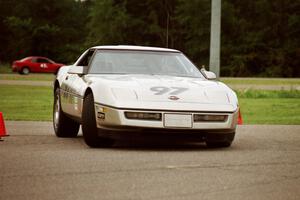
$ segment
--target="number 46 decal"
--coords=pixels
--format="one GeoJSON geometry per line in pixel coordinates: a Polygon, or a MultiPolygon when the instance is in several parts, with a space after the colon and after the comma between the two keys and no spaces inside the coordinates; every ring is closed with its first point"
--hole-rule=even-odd
{"type": "Polygon", "coordinates": [[[47,64],[43,63],[39,65],[41,66],[39,67],[43,68],[47,68],[48,67],[47,64]]]}
{"type": "Polygon", "coordinates": [[[153,94],[158,95],[162,95],[168,93],[170,95],[177,95],[188,90],[188,88],[174,87],[168,87],[159,86],[155,87],[151,87],[150,90],[156,93],[153,94]]]}

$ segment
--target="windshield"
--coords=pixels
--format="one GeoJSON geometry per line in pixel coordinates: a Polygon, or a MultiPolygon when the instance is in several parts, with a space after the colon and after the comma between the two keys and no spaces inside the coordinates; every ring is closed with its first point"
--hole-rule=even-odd
{"type": "Polygon", "coordinates": [[[101,50],[96,52],[91,63],[89,73],[92,74],[144,74],[157,75],[180,76],[195,77],[199,77],[203,78],[202,74],[182,53],[164,52],[138,51],[109,50],[101,50]]]}

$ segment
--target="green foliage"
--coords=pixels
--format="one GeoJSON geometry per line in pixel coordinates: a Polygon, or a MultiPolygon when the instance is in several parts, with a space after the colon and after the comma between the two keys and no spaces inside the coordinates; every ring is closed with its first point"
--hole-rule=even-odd
{"type": "Polygon", "coordinates": [[[200,1],[196,0],[187,1],[183,0],[179,0],[176,12],[177,15],[176,18],[181,26],[182,30],[183,39],[182,50],[187,53],[188,56],[199,66],[205,65],[208,66],[210,38],[210,0],[204,0],[200,1]]]}
{"type": "MultiPolygon", "coordinates": [[[[84,49],[96,45],[130,44],[135,45],[144,45],[175,48],[185,52],[198,66],[208,65],[210,34],[210,18],[211,0],[163,0],[159,1],[155,0],[87,0],[83,1],[77,0],[0,0],[0,42],[3,49],[0,53],[0,62],[7,62],[31,55],[37,55],[46,56],[60,62],[70,63],[74,61],[84,49]]],[[[258,0],[254,1],[222,0],[221,53],[221,76],[300,77],[300,37],[300,1],[288,0],[258,0]]]]}
{"type": "Polygon", "coordinates": [[[300,17],[299,13],[300,1],[282,0],[269,1],[265,0],[253,1],[229,1],[225,0],[222,5],[222,59],[223,75],[228,76],[251,76],[255,75],[262,76],[285,77],[300,76],[299,64],[300,63],[298,58],[300,54],[299,47],[300,40],[296,35],[300,35],[300,17]]]}
{"type": "Polygon", "coordinates": [[[10,44],[8,48],[8,52],[10,52],[10,56],[15,57],[17,57],[19,53],[20,54],[27,54],[31,52],[31,43],[30,43],[33,30],[32,19],[30,18],[26,19],[22,19],[18,17],[13,16],[9,17],[6,17],[8,18],[4,21],[9,30],[15,34],[9,34],[7,38],[8,38],[8,40],[12,41],[16,38],[18,39],[16,40],[10,44]],[[19,49],[19,47],[24,47],[19,51],[15,51],[15,49],[19,49]]]}
{"type": "Polygon", "coordinates": [[[87,27],[89,31],[87,39],[87,44],[91,46],[100,45],[118,44],[123,42],[126,38],[126,34],[125,29],[127,25],[128,17],[125,11],[124,4],[116,5],[114,4],[113,0],[103,0],[101,1],[96,1],[90,11],[89,16],[89,22],[87,27]]]}
{"type": "Polygon", "coordinates": [[[90,31],[87,39],[87,44],[91,45],[114,44],[127,44],[140,45],[163,46],[169,46],[173,47],[175,43],[175,37],[174,39],[175,32],[173,28],[174,26],[174,20],[175,0],[166,0],[162,1],[150,0],[145,1],[135,0],[125,1],[104,0],[100,1],[95,1],[91,9],[89,17],[89,22],[87,28],[90,31]]]}
{"type": "Polygon", "coordinates": [[[82,50],[81,43],[85,42],[86,32],[77,30],[84,30],[87,18],[85,13],[88,9],[85,5],[85,3],[71,0],[24,0],[20,1],[14,0],[8,1],[0,0],[0,13],[2,10],[5,14],[0,16],[0,41],[6,51],[1,51],[0,56],[0,61],[10,61],[33,55],[47,56],[59,62],[65,62],[67,63],[74,60],[82,50]]]}

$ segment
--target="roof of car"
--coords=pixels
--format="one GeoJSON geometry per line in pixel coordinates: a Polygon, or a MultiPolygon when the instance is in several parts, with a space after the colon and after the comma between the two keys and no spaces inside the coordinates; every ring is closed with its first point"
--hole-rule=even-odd
{"type": "Polygon", "coordinates": [[[27,59],[38,58],[49,59],[49,58],[41,56],[29,56],[22,59],[27,59]]]}
{"type": "Polygon", "coordinates": [[[129,50],[146,51],[153,51],[166,52],[170,52],[179,53],[180,51],[173,49],[166,48],[154,47],[143,46],[125,45],[114,45],[110,46],[99,46],[91,47],[96,49],[111,50],[129,50]]]}

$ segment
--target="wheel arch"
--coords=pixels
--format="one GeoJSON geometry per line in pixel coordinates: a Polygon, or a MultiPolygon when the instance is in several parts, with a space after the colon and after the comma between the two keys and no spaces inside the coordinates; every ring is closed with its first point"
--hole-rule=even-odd
{"type": "Polygon", "coordinates": [[[85,98],[88,94],[93,94],[93,92],[91,88],[89,87],[88,87],[85,92],[83,97],[85,98]]]}

